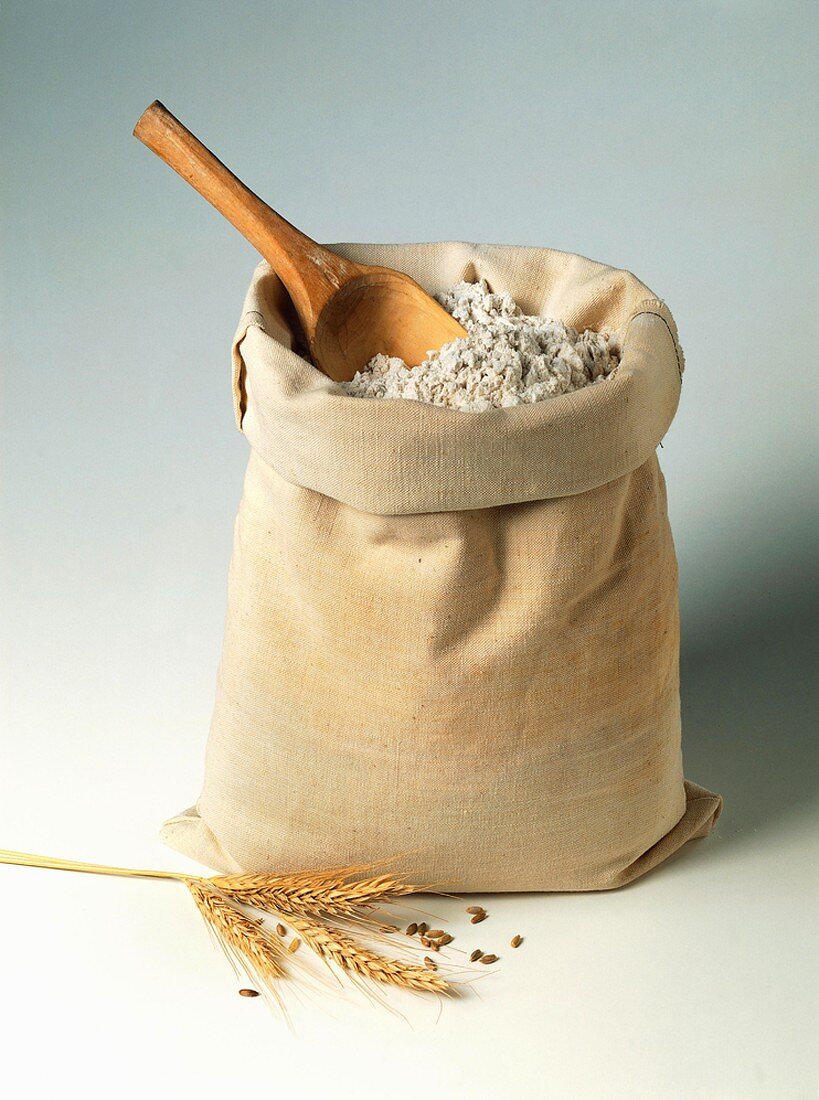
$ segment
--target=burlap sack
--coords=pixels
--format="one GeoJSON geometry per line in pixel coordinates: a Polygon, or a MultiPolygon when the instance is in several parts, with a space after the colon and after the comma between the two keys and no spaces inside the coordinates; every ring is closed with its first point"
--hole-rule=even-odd
{"type": "Polygon", "coordinates": [[[624,352],[617,374],[604,383],[533,405],[470,414],[401,400],[375,401],[350,398],[294,351],[291,303],[266,263],[256,270],[234,344],[235,414],[252,447],[235,533],[225,640],[201,797],[197,805],[164,825],[166,842],[216,870],[291,870],[396,858],[396,866],[418,881],[471,891],[601,889],[628,883],[710,829],[721,810],[721,798],[683,780],[680,743],[677,570],[656,449],[677,410],[683,361],[670,311],[631,274],[552,250],[445,243],[413,246],[337,246],[346,257],[405,270],[432,293],[478,275],[514,297],[525,311],[556,317],[580,329],[610,325],[622,333],[624,352]]]}

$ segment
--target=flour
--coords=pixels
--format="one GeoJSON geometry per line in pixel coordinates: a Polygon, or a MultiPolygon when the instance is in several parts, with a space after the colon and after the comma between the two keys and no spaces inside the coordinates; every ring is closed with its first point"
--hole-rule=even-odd
{"type": "Polygon", "coordinates": [[[510,295],[492,292],[484,279],[476,283],[460,282],[437,299],[467,330],[467,335],[434,351],[419,365],[410,369],[401,359],[378,354],[352,380],[341,385],[350,396],[368,398],[403,398],[466,411],[476,411],[536,402],[606,380],[619,364],[619,348],[615,334],[611,330],[579,332],[557,320],[524,315],[510,295]]]}

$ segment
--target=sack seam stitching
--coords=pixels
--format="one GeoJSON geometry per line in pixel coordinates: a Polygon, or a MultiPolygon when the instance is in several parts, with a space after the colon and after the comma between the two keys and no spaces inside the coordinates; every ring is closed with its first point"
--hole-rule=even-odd
{"type": "MultiPolygon", "coordinates": [[[[640,316],[647,315],[655,316],[663,322],[671,338],[677,364],[678,372],[681,383],[683,376],[683,371],[678,340],[668,321],[663,312],[647,309],[643,309],[629,317],[626,328],[628,329],[633,320],[640,316]]],[[[663,308],[667,309],[663,303],[659,303],[663,308]]]]}

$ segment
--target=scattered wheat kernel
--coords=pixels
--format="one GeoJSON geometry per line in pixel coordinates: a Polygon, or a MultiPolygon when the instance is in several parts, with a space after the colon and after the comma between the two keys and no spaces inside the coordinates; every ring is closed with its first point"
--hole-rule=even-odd
{"type": "Polygon", "coordinates": [[[297,937],[290,942],[288,949],[288,953],[293,953],[298,950],[301,945],[301,940],[297,937]]]}
{"type": "Polygon", "coordinates": [[[444,930],[440,929],[432,929],[427,932],[427,936],[432,939],[437,939],[444,935],[444,930]]]}
{"type": "Polygon", "coordinates": [[[483,955],[482,949],[475,949],[470,956],[470,962],[475,962],[479,960],[483,955]]]}
{"type": "Polygon", "coordinates": [[[484,910],[483,907],[479,906],[471,906],[466,908],[466,913],[471,914],[477,914],[485,911],[484,910]]]}
{"type": "Polygon", "coordinates": [[[429,941],[428,945],[433,952],[439,952],[440,948],[438,943],[434,941],[429,941]]]}
{"type": "Polygon", "coordinates": [[[276,925],[276,931],[278,935],[282,938],[286,937],[287,933],[287,928],[282,924],[280,923],[276,925]]]}
{"type": "Polygon", "coordinates": [[[495,962],[498,960],[498,956],[491,954],[485,954],[480,958],[481,963],[486,964],[490,964],[495,962]]]}
{"type": "Polygon", "coordinates": [[[412,923],[407,926],[406,931],[406,935],[413,936],[418,931],[418,927],[417,923],[412,923]]]}
{"type": "Polygon", "coordinates": [[[424,956],[424,963],[427,968],[433,970],[437,970],[437,964],[428,956],[424,956]]]}
{"type": "Polygon", "coordinates": [[[243,988],[239,990],[239,995],[243,997],[252,998],[258,997],[260,995],[259,992],[254,989],[247,988],[243,988]]]}
{"type": "Polygon", "coordinates": [[[453,941],[454,937],[450,934],[445,934],[438,938],[438,942],[439,946],[445,946],[449,944],[453,941]]]}
{"type": "Polygon", "coordinates": [[[511,948],[518,948],[523,941],[521,935],[515,935],[510,942],[511,948]]]}
{"type": "Polygon", "coordinates": [[[423,922],[418,925],[418,932],[422,935],[426,935],[428,931],[429,927],[426,922],[423,922]]]}
{"type": "Polygon", "coordinates": [[[484,911],[482,911],[477,913],[471,917],[471,923],[476,924],[481,922],[486,919],[488,914],[484,911]]]}

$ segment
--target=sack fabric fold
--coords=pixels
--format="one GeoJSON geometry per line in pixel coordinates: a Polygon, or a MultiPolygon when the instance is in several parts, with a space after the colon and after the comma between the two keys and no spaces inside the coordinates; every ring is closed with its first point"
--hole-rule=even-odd
{"type": "Polygon", "coordinates": [[[684,362],[669,309],[630,273],[548,249],[443,243],[420,245],[335,245],[348,258],[403,270],[434,294],[462,279],[486,278],[493,290],[509,292],[525,312],[558,318],[578,329],[612,327],[620,334],[622,362],[607,381],[531,405],[467,413],[409,401],[353,399],[299,354],[300,338],[288,296],[267,263],[256,269],[233,346],[235,417],[251,446],[229,575],[227,623],[202,791],[196,806],[166,823],[161,834],[169,845],[220,871],[282,871],[390,860],[416,882],[462,891],[589,890],[620,886],[647,872],[692,838],[707,835],[721,811],[721,798],[683,779],[680,737],[677,568],[656,450],[677,409],[684,362]]]}

